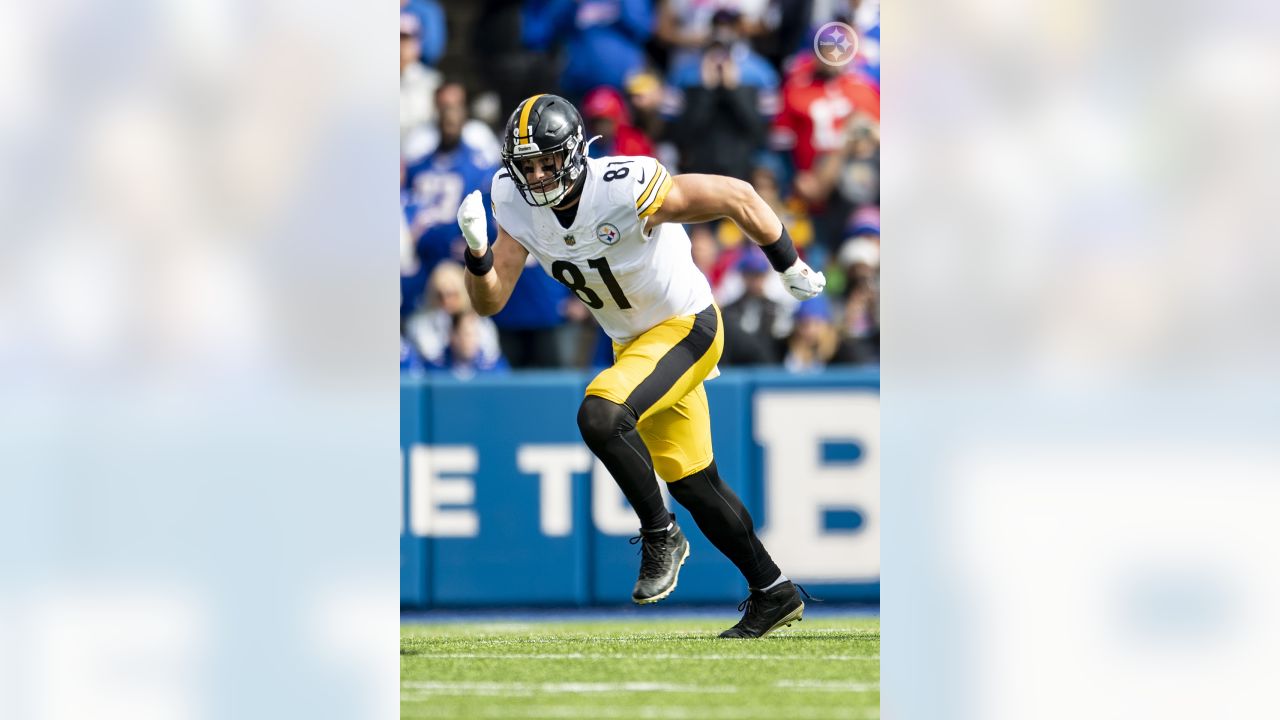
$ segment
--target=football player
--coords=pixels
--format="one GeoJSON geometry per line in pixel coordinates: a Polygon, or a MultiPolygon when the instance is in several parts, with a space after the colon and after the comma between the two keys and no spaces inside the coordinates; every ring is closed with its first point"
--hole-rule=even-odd
{"type": "Polygon", "coordinates": [[[672,177],[658,161],[647,157],[588,157],[582,119],[577,109],[561,97],[543,93],[524,100],[509,117],[504,134],[502,156],[505,170],[494,177],[491,198],[498,228],[494,244],[488,244],[482,195],[474,191],[464,200],[457,217],[466,241],[467,287],[477,312],[492,315],[505,305],[530,253],[545,271],[579,297],[613,341],[615,361],[589,384],[576,419],[583,439],[615,479],[639,517],[643,559],[632,597],[640,605],[660,601],[672,593],[690,547],[674,516],[665,509],[655,472],[709,540],[737,566],[751,587],[742,619],[720,637],[753,639],[801,618],[805,606],[796,587],[780,570],[761,543],[745,506],[718,474],[712,450],[709,411],[703,381],[715,377],[725,335],[709,284],[692,260],[689,238],[681,224],[729,218],[759,245],[792,294],[802,300],[821,294],[826,278],[799,258],[789,235],[773,211],[747,183],[725,176],[687,174],[672,177]]]}

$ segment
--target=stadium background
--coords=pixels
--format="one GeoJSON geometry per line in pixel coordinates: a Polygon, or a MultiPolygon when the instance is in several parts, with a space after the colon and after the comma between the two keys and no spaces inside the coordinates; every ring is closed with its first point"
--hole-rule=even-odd
{"type": "MultiPolygon", "coordinates": [[[[800,304],[790,298],[759,252],[729,222],[688,226],[695,261],[708,277],[725,316],[726,344],[722,377],[708,383],[718,463],[755,517],[767,544],[786,572],[831,600],[879,600],[879,3],[718,0],[540,0],[536,2],[401,0],[401,440],[404,496],[401,541],[401,602],[412,608],[529,605],[576,606],[627,602],[637,560],[625,539],[636,524],[620,493],[577,436],[573,416],[587,381],[609,361],[608,343],[579,300],[531,263],[506,309],[490,319],[472,313],[462,286],[462,239],[454,220],[459,202],[474,188],[487,192],[498,163],[498,132],[518,100],[538,92],[556,92],[577,103],[587,121],[592,155],[653,155],[674,172],[714,172],[749,180],[783,218],[806,260],[830,278],[826,295],[800,304]],[[815,60],[814,32],[831,20],[856,26],[860,42],[853,62],[834,67],[815,60]]],[[[713,603],[737,601],[746,591],[736,572],[688,522],[693,553],[673,601],[713,603]]]]}

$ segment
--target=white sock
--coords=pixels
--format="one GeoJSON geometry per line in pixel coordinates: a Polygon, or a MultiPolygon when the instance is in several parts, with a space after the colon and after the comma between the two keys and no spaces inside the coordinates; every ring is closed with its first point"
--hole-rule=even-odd
{"type": "Polygon", "coordinates": [[[760,590],[766,591],[771,589],[789,580],[785,574],[780,574],[778,578],[774,581],[765,587],[760,590]]]}

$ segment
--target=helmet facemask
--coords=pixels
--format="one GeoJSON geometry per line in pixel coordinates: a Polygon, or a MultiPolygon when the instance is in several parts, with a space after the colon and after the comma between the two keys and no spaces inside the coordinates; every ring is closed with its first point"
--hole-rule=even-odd
{"type": "Polygon", "coordinates": [[[528,204],[538,207],[552,206],[561,201],[573,188],[581,176],[585,165],[585,157],[581,131],[580,130],[560,144],[544,150],[531,141],[504,149],[502,155],[503,163],[523,198],[528,204]],[[531,180],[534,176],[542,176],[538,179],[531,180]]]}

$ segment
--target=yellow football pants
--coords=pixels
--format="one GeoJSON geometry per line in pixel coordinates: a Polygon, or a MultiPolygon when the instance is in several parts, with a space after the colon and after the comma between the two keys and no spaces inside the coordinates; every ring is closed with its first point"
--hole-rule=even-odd
{"type": "Polygon", "coordinates": [[[713,375],[723,351],[724,334],[719,309],[713,304],[695,315],[675,317],[652,328],[625,345],[614,344],[615,363],[594,378],[585,392],[629,407],[638,415],[637,430],[652,456],[657,475],[667,482],[674,482],[706,468],[713,460],[708,402],[702,382],[713,375]]]}

